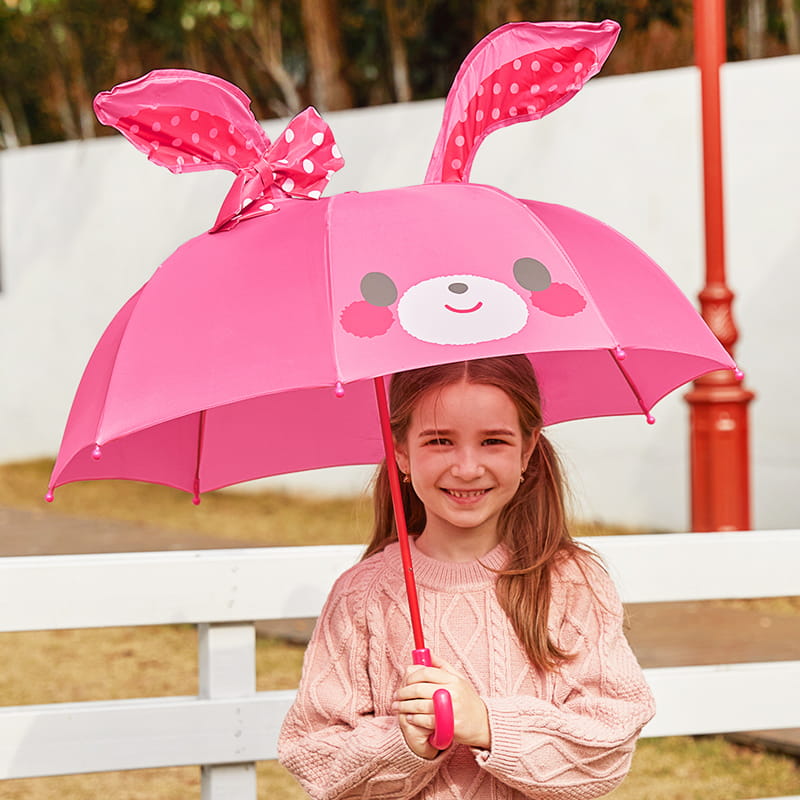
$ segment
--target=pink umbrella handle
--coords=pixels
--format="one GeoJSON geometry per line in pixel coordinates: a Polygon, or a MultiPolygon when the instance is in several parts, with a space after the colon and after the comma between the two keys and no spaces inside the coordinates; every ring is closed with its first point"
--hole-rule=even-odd
{"type": "MultiPolygon", "coordinates": [[[[452,742],[454,734],[454,718],[451,694],[445,689],[439,689],[433,695],[435,726],[434,732],[429,737],[430,744],[440,751],[449,747],[452,742]]],[[[428,666],[432,666],[431,654],[427,648],[413,650],[412,656],[414,664],[428,666]]]]}

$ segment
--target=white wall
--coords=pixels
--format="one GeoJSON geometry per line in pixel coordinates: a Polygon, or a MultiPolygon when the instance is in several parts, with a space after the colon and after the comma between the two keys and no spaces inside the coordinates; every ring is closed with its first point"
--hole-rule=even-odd
{"type": "MultiPolygon", "coordinates": [[[[142,155],[118,136],[97,141],[56,144],[0,153],[0,462],[55,455],[74,389],[93,346],[115,311],[180,243],[210,226],[232,177],[227,172],[175,176],[146,162],[142,155]]],[[[800,296],[800,272],[795,264],[800,247],[800,102],[800,56],[726,65],[723,77],[726,163],[728,279],[737,296],[733,310],[742,336],[736,354],[748,387],[758,392],[750,414],[755,527],[795,527],[800,519],[800,424],[795,406],[800,398],[800,379],[794,363],[798,351],[795,307],[800,296]]],[[[572,102],[542,121],[513,126],[492,134],[481,147],[471,180],[495,184],[517,196],[567,204],[604,220],[632,238],[660,263],[690,297],[695,298],[704,281],[698,77],[694,68],[593,80],[572,102]]],[[[583,517],[674,530],[688,528],[688,410],[680,390],[655,407],[655,427],[636,417],[567,423],[550,430],[565,456],[583,517]]],[[[440,122],[441,100],[326,114],[348,164],[332,180],[328,193],[396,187],[421,182],[440,122]]],[[[323,475],[311,473],[267,483],[337,491],[360,489],[369,470],[355,468],[323,475]]],[[[272,121],[265,127],[272,138],[284,127],[272,121]]]]}

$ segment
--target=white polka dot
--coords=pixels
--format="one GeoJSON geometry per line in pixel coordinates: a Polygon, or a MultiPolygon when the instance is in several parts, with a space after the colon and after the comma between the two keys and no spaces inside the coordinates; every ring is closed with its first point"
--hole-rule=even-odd
{"type": "Polygon", "coordinates": [[[213,159],[216,161],[220,160],[221,156],[220,152],[215,150],[212,155],[213,159]]]}
{"type": "Polygon", "coordinates": [[[173,127],[177,127],[180,124],[181,120],[179,116],[175,115],[171,118],[170,123],[173,127]]]}
{"type": "Polygon", "coordinates": [[[331,153],[333,157],[338,159],[341,158],[341,153],[337,145],[333,144],[331,148],[331,153]]]}
{"type": "Polygon", "coordinates": [[[321,191],[317,190],[312,190],[308,192],[309,197],[313,198],[314,199],[319,199],[321,196],[321,191]]]}
{"type": "Polygon", "coordinates": [[[307,174],[311,174],[314,170],[315,166],[313,162],[309,159],[303,159],[302,165],[304,170],[307,174]]]}
{"type": "Polygon", "coordinates": [[[324,134],[321,132],[315,132],[312,137],[312,143],[317,146],[322,146],[324,139],[324,134]]]}
{"type": "Polygon", "coordinates": [[[150,147],[154,150],[158,150],[159,148],[159,142],[157,141],[152,141],[150,147]]]}
{"type": "Polygon", "coordinates": [[[247,150],[252,150],[253,148],[253,144],[252,140],[248,139],[247,139],[245,143],[245,146],[247,150]]]}
{"type": "Polygon", "coordinates": [[[289,143],[293,142],[295,135],[292,129],[291,128],[287,128],[284,134],[285,140],[289,143]]]}
{"type": "Polygon", "coordinates": [[[155,132],[159,132],[161,129],[161,125],[158,121],[154,122],[152,126],[152,130],[155,132]]]}
{"type": "Polygon", "coordinates": [[[579,73],[583,68],[583,65],[579,62],[575,64],[573,68],[575,73],[579,73]]]}
{"type": "Polygon", "coordinates": [[[494,108],[491,113],[492,119],[497,120],[500,116],[500,109],[496,108],[494,108]]]}
{"type": "Polygon", "coordinates": [[[183,165],[185,162],[184,158],[182,156],[178,156],[176,160],[176,162],[179,166],[183,166],[183,165]]]}
{"type": "Polygon", "coordinates": [[[287,192],[290,192],[294,189],[295,185],[294,181],[290,178],[287,178],[282,185],[282,189],[287,192]]]}
{"type": "Polygon", "coordinates": [[[198,144],[200,139],[200,137],[198,133],[192,133],[191,138],[191,139],[194,144],[198,144]]]}
{"type": "Polygon", "coordinates": [[[520,59],[515,59],[512,64],[514,70],[519,70],[521,67],[521,63],[522,63],[520,59]]]}
{"type": "Polygon", "coordinates": [[[484,112],[481,110],[477,110],[475,114],[475,117],[478,122],[482,121],[484,117],[484,112]]]}
{"type": "Polygon", "coordinates": [[[482,96],[484,94],[485,88],[483,85],[479,85],[478,89],[477,90],[477,94],[478,96],[482,96]]]}
{"type": "Polygon", "coordinates": [[[517,108],[512,106],[509,110],[509,114],[511,117],[515,117],[518,113],[518,112],[517,108]]]}
{"type": "Polygon", "coordinates": [[[532,114],[532,113],[536,113],[537,109],[535,105],[528,105],[527,108],[527,112],[532,114]]]}
{"type": "Polygon", "coordinates": [[[500,83],[495,83],[493,87],[493,93],[496,95],[500,94],[502,90],[502,87],[500,83]]]}
{"type": "Polygon", "coordinates": [[[465,139],[463,135],[458,135],[455,139],[454,141],[456,146],[459,147],[463,147],[465,143],[465,139]]]}
{"type": "Polygon", "coordinates": [[[548,89],[549,92],[553,92],[557,90],[558,88],[559,87],[555,84],[552,84],[548,89]]]}
{"type": "Polygon", "coordinates": [[[193,156],[193,162],[196,164],[200,164],[201,162],[201,161],[200,157],[196,156],[193,156]]]}
{"type": "Polygon", "coordinates": [[[460,169],[462,165],[462,163],[460,159],[453,159],[451,162],[451,167],[456,170],[460,169]]]}
{"type": "Polygon", "coordinates": [[[260,210],[265,211],[270,211],[274,209],[275,208],[274,204],[270,203],[266,203],[266,204],[259,206],[260,210]]]}
{"type": "Polygon", "coordinates": [[[556,73],[560,73],[563,69],[563,64],[557,62],[553,64],[553,71],[556,73]]]}
{"type": "Polygon", "coordinates": [[[171,143],[173,147],[178,148],[183,144],[182,139],[178,138],[174,138],[171,143]]]}
{"type": "Polygon", "coordinates": [[[131,126],[130,130],[132,134],[138,134],[140,130],[140,129],[139,125],[135,124],[131,126]]]}
{"type": "Polygon", "coordinates": [[[235,126],[232,124],[230,124],[228,128],[228,133],[232,135],[233,134],[235,133],[235,126]]]}
{"type": "Polygon", "coordinates": [[[533,84],[530,90],[531,94],[536,94],[540,91],[541,87],[537,84],[533,84]]]}
{"type": "Polygon", "coordinates": [[[236,153],[236,147],[232,145],[230,145],[227,149],[227,151],[230,156],[234,156],[236,153]]]}
{"type": "Polygon", "coordinates": [[[190,119],[193,121],[197,121],[199,118],[199,113],[197,110],[193,110],[190,115],[190,119]]]}
{"type": "Polygon", "coordinates": [[[218,133],[218,132],[217,128],[211,128],[209,132],[209,135],[212,139],[217,137],[218,133]]]}
{"type": "Polygon", "coordinates": [[[509,88],[509,91],[512,93],[510,94],[514,94],[518,93],[519,89],[519,85],[516,83],[512,83],[509,88]]]}
{"type": "Polygon", "coordinates": [[[533,71],[537,71],[541,68],[541,64],[538,60],[534,60],[531,64],[531,68],[533,71]]]}

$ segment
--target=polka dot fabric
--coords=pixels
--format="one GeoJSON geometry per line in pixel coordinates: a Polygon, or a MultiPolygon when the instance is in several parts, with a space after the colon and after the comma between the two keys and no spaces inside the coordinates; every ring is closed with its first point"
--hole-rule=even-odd
{"type": "Polygon", "coordinates": [[[270,143],[250,110],[250,99],[236,86],[218,77],[188,70],[156,70],[138,79],[121,84],[109,91],[98,94],[94,102],[95,113],[102,124],[114,127],[151,160],[175,173],[221,168],[236,172],[255,163],[270,143]]]}
{"type": "Polygon", "coordinates": [[[487,135],[498,128],[521,121],[539,119],[565,103],[578,92],[589,79],[598,72],[613,47],[619,32],[619,24],[608,20],[600,23],[512,23],[497,29],[478,44],[465,60],[448,95],[442,125],[426,177],[426,183],[467,181],[477,148],[487,135]]]}
{"type": "Polygon", "coordinates": [[[446,145],[441,181],[461,181],[480,141],[492,131],[513,121],[539,119],[567,101],[582,87],[595,63],[594,54],[586,48],[565,47],[559,50],[549,49],[521,58],[517,58],[498,69],[480,83],[463,116],[452,129],[446,145]]]}
{"type": "Polygon", "coordinates": [[[228,229],[244,218],[276,211],[279,207],[270,201],[288,197],[319,198],[333,173],[344,164],[330,129],[312,107],[297,115],[273,144],[269,141],[250,109],[250,99],[237,87],[218,77],[188,70],[156,70],[136,80],[125,83],[97,96],[94,105],[97,116],[102,123],[116,128],[151,160],[175,173],[222,168],[236,173],[236,178],[223,203],[212,231],[228,229]]]}

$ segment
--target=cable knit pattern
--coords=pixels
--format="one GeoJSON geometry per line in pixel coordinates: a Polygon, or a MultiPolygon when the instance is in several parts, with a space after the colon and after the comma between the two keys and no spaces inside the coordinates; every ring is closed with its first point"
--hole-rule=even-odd
{"type": "MultiPolygon", "coordinates": [[[[390,706],[414,647],[397,543],[344,573],[333,588],[307,650],[298,696],[284,723],[279,742],[279,758],[315,800],[355,798],[434,800],[516,800],[523,798],[582,800],[607,794],[627,774],[638,733],[654,712],[653,698],[622,631],[622,608],[611,580],[599,565],[585,565],[594,593],[574,560],[562,559],[554,571],[548,627],[560,647],[577,655],[557,672],[545,673],[532,667],[494,593],[495,575],[478,562],[458,563],[433,560],[411,546],[428,648],[460,670],[473,684],[488,707],[492,742],[489,752],[456,744],[433,760],[420,759],[407,746],[390,706]]],[[[481,560],[487,567],[502,568],[507,556],[501,544],[481,560]]]]}

